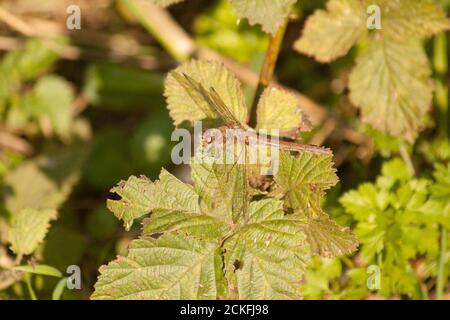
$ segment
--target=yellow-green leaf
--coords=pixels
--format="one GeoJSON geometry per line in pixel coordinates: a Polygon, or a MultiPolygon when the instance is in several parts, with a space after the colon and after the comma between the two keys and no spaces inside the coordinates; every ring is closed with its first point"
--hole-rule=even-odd
{"type": "Polygon", "coordinates": [[[352,103],[361,108],[362,120],[386,134],[402,137],[410,141],[414,140],[421,125],[423,118],[431,106],[432,96],[431,69],[426,55],[420,42],[416,40],[411,40],[403,42],[398,42],[383,38],[376,35],[365,52],[358,58],[356,66],[351,74],[349,84],[351,92],[350,96],[352,103]]]}
{"type": "Polygon", "coordinates": [[[247,121],[248,110],[245,104],[243,93],[241,85],[234,75],[227,70],[221,63],[198,60],[193,60],[182,65],[169,73],[165,83],[165,94],[170,115],[176,126],[186,122],[192,123],[192,122],[205,119],[217,119],[218,115],[212,110],[209,104],[200,93],[187,86],[183,85],[184,73],[200,84],[207,90],[214,89],[232,113],[236,119],[243,123],[247,121]]]}
{"type": "Polygon", "coordinates": [[[392,38],[398,41],[401,41],[410,37],[428,37],[446,30],[450,29],[450,20],[446,17],[446,13],[435,0],[398,0],[394,1],[390,0],[364,0],[365,8],[372,5],[376,5],[380,8],[381,28],[379,31],[383,36],[392,38]]]}
{"type": "Polygon", "coordinates": [[[317,10],[313,15],[308,18],[301,38],[294,44],[294,48],[300,52],[312,56],[317,60],[321,62],[329,62],[345,55],[367,30],[366,23],[365,9],[359,0],[332,0],[327,3],[327,10],[317,10]]]}
{"type": "Polygon", "coordinates": [[[336,174],[336,170],[334,169],[331,155],[320,155],[308,153],[302,153],[295,157],[285,152],[280,152],[280,166],[275,178],[276,183],[280,186],[285,197],[286,203],[289,207],[300,210],[308,216],[316,217],[322,213],[320,202],[326,190],[335,185],[338,181],[336,174]]]}
{"type": "Polygon", "coordinates": [[[107,265],[100,268],[100,275],[96,284],[94,294],[90,297],[97,300],[126,299],[142,300],[147,299],[151,300],[158,299],[169,300],[216,299],[221,292],[223,275],[222,267],[223,267],[218,241],[202,241],[179,235],[166,234],[157,239],[145,236],[132,242],[127,257],[119,257],[107,265]]]}
{"type": "Polygon", "coordinates": [[[23,266],[18,266],[14,268],[14,270],[19,271],[30,273],[55,277],[61,278],[62,277],[62,273],[57,269],[51,266],[47,265],[21,265],[23,266]]]}
{"type": "Polygon", "coordinates": [[[308,242],[313,252],[322,256],[330,258],[348,254],[355,252],[358,246],[358,242],[355,236],[349,228],[339,226],[336,222],[329,218],[327,214],[324,213],[315,218],[306,218],[306,224],[302,225],[301,229],[305,234],[308,242]]]}
{"type": "Polygon", "coordinates": [[[198,195],[193,191],[192,187],[181,182],[163,168],[160,175],[160,180],[154,183],[144,176],[138,177],[132,176],[126,181],[122,181],[115,187],[111,189],[111,192],[116,193],[122,198],[119,200],[108,200],[107,205],[117,218],[123,220],[126,229],[130,228],[134,220],[157,209],[164,210],[170,210],[191,213],[200,213],[198,195]]]}
{"type": "Polygon", "coordinates": [[[268,130],[275,129],[280,130],[280,136],[287,137],[294,139],[298,137],[299,132],[309,130],[311,125],[305,114],[302,111],[299,105],[298,100],[294,95],[284,90],[274,87],[268,87],[263,93],[259,101],[257,109],[257,130],[263,129],[268,130]]]}
{"type": "Polygon", "coordinates": [[[44,239],[50,225],[50,221],[55,219],[57,215],[56,210],[50,209],[24,209],[14,215],[11,224],[11,229],[9,233],[9,241],[11,244],[11,249],[19,256],[31,254],[44,239]]]}
{"type": "Polygon", "coordinates": [[[265,32],[275,34],[278,28],[288,16],[291,12],[293,4],[295,4],[297,0],[229,0],[230,4],[234,7],[236,14],[241,18],[246,18],[251,25],[260,24],[265,32]]]}
{"type": "Polygon", "coordinates": [[[284,202],[271,199],[266,199],[251,203],[248,216],[248,223],[242,225],[240,229],[224,243],[226,276],[232,293],[236,290],[238,299],[254,300],[263,299],[297,299],[301,298],[300,287],[306,261],[309,257],[304,236],[298,229],[298,225],[285,218],[282,208],[284,202]]]}

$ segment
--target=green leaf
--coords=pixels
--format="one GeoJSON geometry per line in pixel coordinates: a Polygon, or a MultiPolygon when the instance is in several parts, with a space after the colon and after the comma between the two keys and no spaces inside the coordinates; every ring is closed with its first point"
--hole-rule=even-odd
{"type": "Polygon", "coordinates": [[[183,75],[184,73],[199,83],[207,90],[213,87],[220,97],[236,118],[242,123],[246,122],[248,113],[240,83],[223,65],[217,62],[210,62],[198,60],[193,60],[182,65],[173,71],[169,73],[165,83],[165,95],[170,115],[176,127],[186,121],[191,123],[195,121],[206,119],[213,120],[219,117],[211,108],[209,104],[199,92],[186,85],[183,81],[186,81],[183,75]]]}
{"type": "Polygon", "coordinates": [[[301,38],[294,44],[294,48],[300,52],[312,56],[317,60],[321,62],[329,62],[334,60],[347,54],[351,47],[363,36],[366,31],[366,22],[365,9],[359,0],[332,0],[327,2],[327,10],[317,10],[313,15],[308,18],[301,38]]]}
{"type": "Polygon", "coordinates": [[[437,182],[431,186],[431,192],[434,198],[443,201],[448,202],[450,198],[450,163],[446,166],[441,164],[435,164],[435,170],[433,174],[434,178],[437,182]]]}
{"type": "Polygon", "coordinates": [[[163,169],[160,175],[160,181],[153,183],[147,178],[143,176],[139,178],[132,176],[126,181],[122,181],[115,187],[111,189],[111,192],[116,193],[121,197],[121,200],[107,200],[107,207],[114,213],[117,218],[124,221],[124,225],[127,230],[132,226],[134,220],[157,209],[162,210],[169,210],[192,213],[200,213],[198,196],[191,187],[181,182],[172,175],[163,169]]]}
{"type": "Polygon", "coordinates": [[[244,164],[228,164],[208,163],[208,159],[201,159],[197,154],[191,164],[191,174],[195,189],[200,197],[201,201],[202,210],[214,216],[218,219],[229,223],[236,222],[239,217],[245,212],[248,201],[248,183],[246,179],[246,173],[244,164]]]}
{"type": "Polygon", "coordinates": [[[275,177],[276,183],[280,186],[282,191],[286,198],[286,204],[291,208],[300,210],[309,217],[316,217],[323,213],[320,205],[320,201],[326,190],[335,185],[338,181],[333,164],[331,155],[320,155],[308,153],[302,153],[295,157],[285,152],[281,152],[279,169],[275,177]]]}
{"type": "Polygon", "coordinates": [[[268,42],[268,38],[265,33],[256,28],[250,27],[245,23],[236,23],[236,16],[232,7],[226,0],[222,0],[216,2],[205,10],[202,10],[196,17],[193,27],[196,42],[199,46],[208,48],[233,59],[240,63],[245,64],[252,62],[255,58],[260,56],[265,52],[268,42]]]}
{"type": "Polygon", "coordinates": [[[43,117],[47,117],[56,133],[65,138],[67,138],[70,132],[71,118],[71,105],[74,99],[74,94],[73,90],[66,80],[57,76],[50,75],[39,80],[36,85],[30,93],[24,97],[23,104],[24,111],[31,116],[36,118],[43,117]]]}
{"type": "Polygon", "coordinates": [[[144,234],[154,235],[153,234],[172,232],[179,232],[188,234],[200,239],[215,239],[224,235],[228,231],[230,230],[230,226],[224,222],[211,215],[190,212],[186,212],[171,210],[155,210],[152,214],[150,218],[144,221],[144,234]]]}
{"type": "Polygon", "coordinates": [[[4,203],[7,210],[12,215],[19,212],[23,209],[31,208],[38,209],[58,209],[70,193],[74,185],[78,181],[80,168],[85,158],[86,146],[82,146],[76,146],[65,149],[58,148],[55,152],[49,152],[31,160],[25,162],[7,174],[4,179],[4,203]],[[34,188],[30,188],[30,181],[33,181],[34,188]]]}
{"type": "Polygon", "coordinates": [[[265,32],[275,34],[279,26],[282,24],[283,20],[287,18],[291,12],[293,6],[297,0],[229,0],[230,4],[234,7],[236,14],[241,18],[247,19],[251,25],[260,24],[265,32]]]}
{"type": "Polygon", "coordinates": [[[350,254],[356,251],[358,246],[358,242],[355,236],[349,228],[339,226],[326,214],[322,214],[316,218],[308,218],[306,224],[300,228],[304,232],[313,252],[325,257],[330,258],[350,254]]]}
{"type": "Polygon", "coordinates": [[[442,206],[430,196],[430,181],[423,179],[415,179],[409,175],[401,177],[404,165],[401,160],[395,159],[383,164],[382,175],[377,178],[376,184],[368,183],[362,184],[358,189],[347,192],[339,199],[345,209],[355,220],[356,226],[354,230],[361,243],[359,254],[366,265],[376,264],[381,268],[383,276],[383,284],[379,293],[387,297],[393,294],[406,294],[411,297],[415,297],[418,280],[411,261],[426,256],[429,260],[438,255],[439,243],[439,231],[437,222],[443,222],[442,206]]]}
{"type": "Polygon", "coordinates": [[[297,224],[284,217],[284,213],[282,209],[283,202],[272,199],[267,199],[256,202],[252,202],[249,209],[248,223],[242,225],[238,232],[224,242],[226,275],[231,291],[237,290],[237,295],[239,299],[255,300],[260,299],[300,299],[300,286],[305,266],[305,261],[309,258],[306,248],[305,237],[299,230],[297,224]]]}
{"type": "Polygon", "coordinates": [[[222,270],[223,265],[220,256],[219,241],[206,241],[196,240],[179,235],[166,234],[157,239],[145,237],[132,241],[127,257],[119,257],[114,261],[100,268],[100,275],[95,287],[95,291],[91,298],[96,299],[169,299],[173,300],[206,299],[216,299],[219,295],[223,277],[222,270]]]}
{"type": "Polygon", "coordinates": [[[301,131],[306,131],[310,129],[311,124],[299,106],[297,98],[292,94],[284,90],[274,87],[268,87],[263,93],[259,101],[257,109],[257,130],[265,129],[266,130],[276,129],[280,130],[280,136],[296,139],[301,131]]]}
{"type": "Polygon", "coordinates": [[[33,266],[27,265],[22,265],[24,266],[20,266],[14,267],[14,270],[29,273],[50,276],[60,278],[62,277],[62,273],[57,269],[51,266],[47,265],[37,265],[33,266]]]}
{"type": "Polygon", "coordinates": [[[67,278],[62,278],[57,284],[54,289],[52,293],[52,300],[60,300],[65,288],[67,284],[67,278]]]}
{"type": "Polygon", "coordinates": [[[364,54],[358,58],[356,66],[350,77],[349,84],[351,92],[350,97],[352,103],[361,108],[363,121],[385,133],[395,136],[401,136],[411,142],[415,139],[423,118],[431,106],[432,96],[431,70],[425,53],[419,41],[396,42],[375,36],[364,54]]]}
{"type": "Polygon", "coordinates": [[[445,12],[435,0],[422,0],[418,1],[404,0],[397,1],[385,0],[364,0],[366,8],[370,5],[377,5],[381,10],[381,30],[378,31],[386,37],[389,37],[395,40],[402,41],[410,37],[429,37],[433,35],[444,31],[450,29],[450,21],[446,16],[445,12]]]}
{"type": "Polygon", "coordinates": [[[12,220],[10,233],[9,234],[9,241],[11,244],[11,249],[19,256],[31,254],[44,239],[50,225],[50,221],[56,219],[57,213],[55,210],[49,209],[43,209],[39,210],[35,209],[24,209],[14,215],[12,220]]]}

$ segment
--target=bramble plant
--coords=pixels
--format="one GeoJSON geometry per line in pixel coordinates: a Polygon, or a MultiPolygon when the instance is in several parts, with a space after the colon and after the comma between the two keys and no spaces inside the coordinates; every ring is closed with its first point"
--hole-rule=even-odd
{"type": "MultiPolygon", "coordinates": [[[[339,226],[321,209],[320,202],[326,190],[338,182],[330,155],[302,152],[296,155],[281,151],[278,170],[266,187],[252,183],[259,178],[246,169],[246,164],[222,164],[200,161],[191,163],[191,176],[194,186],[186,185],[163,169],[158,181],[152,182],[144,177],[131,177],[111,190],[121,196],[121,200],[108,200],[108,207],[129,229],[134,220],[150,213],[150,217],[144,221],[143,233],[139,239],[132,242],[127,257],[121,257],[100,269],[100,275],[92,299],[222,299],[226,298],[253,299],[295,299],[300,297],[300,287],[305,265],[312,255],[316,254],[330,257],[355,252],[358,243],[350,230],[339,226]]],[[[194,60],[181,66],[168,75],[165,91],[169,110],[175,124],[200,120],[213,120],[219,117],[210,106],[210,101],[195,88],[184,85],[182,74],[192,78],[205,88],[214,88],[236,119],[246,122],[247,112],[239,82],[223,66],[217,63],[194,60]]],[[[279,128],[286,132],[299,132],[304,120],[301,113],[296,112],[295,98],[282,90],[271,87],[264,92],[258,105],[258,129],[279,128]]]]}
{"type": "Polygon", "coordinates": [[[1,39],[0,84],[0,299],[251,299],[448,299],[450,290],[450,124],[448,74],[449,0],[221,0],[200,2],[185,0],[93,0],[78,4],[27,12],[27,6],[36,6],[32,0],[5,0],[0,7],[1,39]]]}

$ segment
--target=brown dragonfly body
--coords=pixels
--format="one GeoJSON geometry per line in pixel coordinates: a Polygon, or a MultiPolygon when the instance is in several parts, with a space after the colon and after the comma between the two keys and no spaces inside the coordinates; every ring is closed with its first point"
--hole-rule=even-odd
{"type": "MultiPolygon", "coordinates": [[[[250,136],[256,139],[258,144],[279,148],[279,149],[290,152],[306,152],[323,155],[332,155],[331,150],[317,146],[305,144],[300,144],[292,142],[275,139],[269,136],[263,138],[255,130],[236,118],[220,97],[214,88],[210,88],[208,91],[198,82],[189,76],[183,73],[183,75],[175,74],[175,76],[180,84],[189,92],[194,92],[201,95],[204,100],[215,114],[218,114],[225,124],[225,127],[222,127],[218,130],[222,131],[232,129],[244,131],[246,136],[250,136]]],[[[205,143],[209,144],[213,142],[211,136],[206,142],[205,143]]],[[[192,97],[196,101],[199,97],[193,94],[192,97]]]]}

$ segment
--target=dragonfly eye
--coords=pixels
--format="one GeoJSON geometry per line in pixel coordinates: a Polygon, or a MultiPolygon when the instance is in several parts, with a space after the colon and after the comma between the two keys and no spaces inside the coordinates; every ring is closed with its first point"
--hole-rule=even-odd
{"type": "Polygon", "coordinates": [[[211,144],[213,141],[213,137],[210,136],[206,138],[205,141],[206,144],[211,144]]]}

